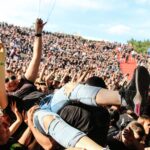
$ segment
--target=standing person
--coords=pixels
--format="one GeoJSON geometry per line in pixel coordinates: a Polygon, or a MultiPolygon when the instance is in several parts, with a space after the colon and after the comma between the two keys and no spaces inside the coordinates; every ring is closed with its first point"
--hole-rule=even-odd
{"type": "MultiPolygon", "coordinates": [[[[33,51],[33,56],[27,70],[26,71],[24,76],[19,80],[15,74],[11,69],[6,69],[6,71],[5,75],[1,73],[1,76],[5,77],[5,87],[7,94],[15,96],[21,99],[25,98],[27,96],[33,92],[38,90],[36,88],[34,85],[34,82],[37,77],[40,63],[41,59],[42,51],[42,31],[45,24],[41,19],[37,19],[35,25],[35,35],[33,51]]],[[[7,102],[8,101],[4,100],[3,103],[5,103],[3,107],[6,108],[7,102]]],[[[3,68],[4,67],[5,59],[1,60],[3,64],[3,68]]],[[[4,49],[4,45],[3,48],[3,53],[5,53],[4,49]]]]}

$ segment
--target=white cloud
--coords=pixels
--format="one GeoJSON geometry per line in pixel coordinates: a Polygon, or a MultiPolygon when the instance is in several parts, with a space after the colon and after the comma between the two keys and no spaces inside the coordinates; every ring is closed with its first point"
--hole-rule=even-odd
{"type": "Polygon", "coordinates": [[[145,15],[146,17],[149,12],[148,10],[143,8],[140,8],[136,10],[135,11],[136,14],[144,17],[145,15]]]}
{"type": "Polygon", "coordinates": [[[133,1],[139,4],[150,4],[150,1],[148,0],[135,0],[133,1]]]}
{"type": "Polygon", "coordinates": [[[29,1],[31,0],[12,0],[14,1],[9,0],[5,0],[1,2],[1,6],[0,21],[7,21],[7,22],[16,24],[20,25],[24,24],[22,25],[28,25],[30,20],[32,20],[33,23],[33,21],[37,16],[38,12],[37,11],[37,7],[38,7],[35,0],[29,1]]]}
{"type": "Polygon", "coordinates": [[[121,35],[128,34],[130,32],[131,28],[129,26],[123,25],[119,24],[121,25],[116,25],[109,28],[107,31],[109,34],[121,35]]]}

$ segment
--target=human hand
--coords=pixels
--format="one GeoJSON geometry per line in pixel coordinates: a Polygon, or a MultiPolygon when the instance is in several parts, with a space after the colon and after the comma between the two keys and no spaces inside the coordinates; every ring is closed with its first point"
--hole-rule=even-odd
{"type": "Polygon", "coordinates": [[[22,113],[22,117],[25,123],[28,124],[28,119],[27,114],[25,110],[23,110],[22,113]]]}
{"type": "Polygon", "coordinates": [[[64,87],[64,90],[65,94],[69,97],[71,93],[78,84],[77,82],[71,82],[67,83],[64,87]]]}
{"type": "Polygon", "coordinates": [[[123,131],[124,143],[126,145],[132,145],[135,140],[134,134],[131,128],[127,128],[129,129],[125,128],[123,131]]]}
{"type": "Polygon", "coordinates": [[[43,23],[43,20],[39,18],[37,18],[35,25],[35,33],[37,34],[41,34],[44,26],[46,23],[47,22],[43,23]]]}
{"type": "Polygon", "coordinates": [[[11,104],[11,109],[14,113],[16,117],[16,118],[18,121],[22,121],[22,116],[20,112],[19,112],[15,101],[14,100],[11,104]]]}
{"type": "Polygon", "coordinates": [[[32,107],[28,110],[27,115],[28,121],[28,125],[29,127],[33,126],[33,116],[34,112],[40,107],[37,105],[36,105],[32,107]]]}

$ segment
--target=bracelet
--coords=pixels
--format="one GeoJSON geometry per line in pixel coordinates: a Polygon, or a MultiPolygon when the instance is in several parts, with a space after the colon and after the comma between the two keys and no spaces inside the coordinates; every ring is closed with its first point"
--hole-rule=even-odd
{"type": "Polygon", "coordinates": [[[36,33],[35,36],[37,37],[41,37],[42,35],[42,33],[36,33]]]}
{"type": "Polygon", "coordinates": [[[0,62],[0,66],[4,66],[6,64],[4,62],[0,62]]]}

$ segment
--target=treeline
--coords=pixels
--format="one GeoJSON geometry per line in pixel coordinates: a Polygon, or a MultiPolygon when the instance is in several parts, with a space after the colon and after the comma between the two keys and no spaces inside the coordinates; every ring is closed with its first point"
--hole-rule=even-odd
{"type": "Polygon", "coordinates": [[[132,39],[128,41],[128,44],[131,44],[133,46],[134,50],[138,52],[139,53],[144,53],[142,54],[147,53],[148,48],[150,48],[150,40],[138,41],[134,39],[132,39]]]}

